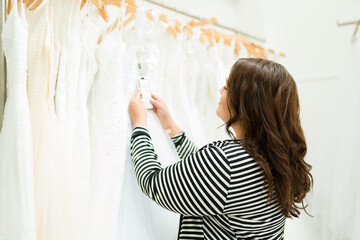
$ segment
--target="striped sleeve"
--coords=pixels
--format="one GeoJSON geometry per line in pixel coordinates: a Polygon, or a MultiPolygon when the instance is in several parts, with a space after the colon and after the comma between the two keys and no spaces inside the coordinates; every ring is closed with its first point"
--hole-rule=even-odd
{"type": "Polygon", "coordinates": [[[194,216],[215,215],[222,214],[225,206],[230,180],[230,167],[222,149],[216,146],[209,145],[194,153],[189,155],[181,161],[180,161],[163,169],[157,160],[157,156],[154,150],[149,132],[144,128],[138,127],[133,130],[131,141],[131,154],[135,169],[135,173],[139,184],[143,192],[150,198],[166,209],[185,215],[194,216]]]}
{"type": "Polygon", "coordinates": [[[184,131],[180,131],[182,132],[171,138],[176,148],[178,155],[181,158],[179,159],[184,159],[198,150],[196,146],[186,135],[184,131]]]}

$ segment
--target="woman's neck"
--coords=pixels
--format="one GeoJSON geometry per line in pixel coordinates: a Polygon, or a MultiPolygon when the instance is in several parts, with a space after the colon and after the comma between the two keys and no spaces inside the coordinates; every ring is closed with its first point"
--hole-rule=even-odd
{"type": "Polygon", "coordinates": [[[237,124],[233,126],[232,127],[235,133],[236,137],[236,139],[243,139],[243,134],[242,129],[239,124],[237,124]]]}

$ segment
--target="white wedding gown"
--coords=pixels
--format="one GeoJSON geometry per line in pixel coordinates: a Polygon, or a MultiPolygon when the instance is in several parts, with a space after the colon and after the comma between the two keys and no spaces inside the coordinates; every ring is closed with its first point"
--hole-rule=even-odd
{"type": "Polygon", "coordinates": [[[91,182],[90,195],[88,235],[86,239],[93,240],[99,240],[103,239],[112,240],[117,240],[120,202],[124,175],[126,144],[127,140],[126,133],[129,119],[127,117],[127,104],[123,98],[123,89],[122,78],[124,69],[123,56],[126,46],[122,41],[121,31],[115,30],[105,34],[101,43],[96,50],[96,60],[98,64],[98,68],[92,88],[88,105],[90,114],[90,135],[92,163],[91,172],[91,182]]]}
{"type": "MultiPolygon", "coordinates": [[[[117,239],[148,240],[169,239],[176,239],[178,230],[179,215],[171,212],[161,207],[142,193],[135,176],[134,169],[130,154],[130,139],[132,127],[128,113],[126,110],[128,121],[125,144],[126,150],[125,163],[125,171],[119,216],[119,224],[118,226],[119,234],[117,239]]],[[[153,42],[157,38],[153,34],[148,32],[149,35],[142,35],[145,33],[144,28],[155,29],[158,27],[154,26],[145,25],[145,12],[140,7],[137,11],[136,20],[137,26],[143,26],[143,28],[135,29],[136,33],[132,32],[127,32],[123,34],[128,36],[128,47],[124,54],[124,69],[122,83],[124,87],[124,96],[123,101],[128,104],[137,86],[137,58],[136,54],[139,53],[144,74],[146,77],[156,76],[156,73],[150,71],[159,71],[154,67],[157,66],[157,58],[150,56],[155,56],[156,52],[141,55],[143,51],[153,47],[153,42]]],[[[148,114],[148,128],[152,137],[155,150],[163,167],[165,167],[179,160],[172,142],[164,132],[157,118],[153,112],[149,109],[148,114]]],[[[160,26],[157,32],[161,35],[162,31],[160,26]]],[[[149,79],[151,85],[155,79],[149,79]]]]}
{"type": "Polygon", "coordinates": [[[23,3],[20,14],[15,3],[12,9],[3,28],[2,39],[7,65],[7,96],[4,113],[3,125],[0,135],[0,240],[36,240],[35,223],[33,172],[32,134],[29,107],[26,88],[27,80],[27,53],[28,25],[26,21],[23,3]]]}

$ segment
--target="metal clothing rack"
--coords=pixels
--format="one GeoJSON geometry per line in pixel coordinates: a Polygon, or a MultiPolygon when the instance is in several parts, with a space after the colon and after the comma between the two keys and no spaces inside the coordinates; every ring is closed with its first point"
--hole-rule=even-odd
{"type": "MultiPolygon", "coordinates": [[[[6,67],[5,58],[3,50],[3,46],[1,36],[0,39],[0,130],[1,132],[3,118],[5,102],[6,94],[6,67]]],[[[5,2],[7,1],[1,1],[0,8],[0,35],[1,35],[5,21],[5,15],[6,17],[5,10],[5,2]]]]}
{"type": "Polygon", "coordinates": [[[350,21],[341,21],[337,20],[337,26],[341,27],[342,26],[350,25],[354,25],[358,23],[359,20],[360,22],[360,19],[356,20],[350,21]]]}
{"type": "MultiPolygon", "coordinates": [[[[207,20],[205,19],[188,13],[169,6],[163,4],[152,0],[143,0],[145,1],[168,10],[175,12],[194,19],[199,20],[207,20]]],[[[235,33],[236,34],[242,35],[257,41],[265,43],[266,41],[266,39],[264,38],[258,37],[245,32],[241,31],[237,29],[233,28],[220,24],[212,24],[215,26],[231,31],[235,33]]]]}

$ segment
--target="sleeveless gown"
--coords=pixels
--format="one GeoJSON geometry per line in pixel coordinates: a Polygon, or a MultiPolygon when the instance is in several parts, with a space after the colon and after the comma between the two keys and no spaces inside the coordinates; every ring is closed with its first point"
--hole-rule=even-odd
{"type": "Polygon", "coordinates": [[[6,58],[7,68],[7,96],[4,113],[3,125],[0,135],[0,235],[0,239],[5,240],[9,239],[24,240],[36,240],[35,222],[33,172],[32,133],[28,98],[26,90],[27,78],[26,74],[27,68],[27,55],[28,25],[25,18],[24,6],[21,3],[21,17],[16,4],[12,9],[4,26],[2,36],[3,46],[6,58]]]}
{"type": "MultiPolygon", "coordinates": [[[[118,239],[126,239],[139,240],[146,239],[150,240],[165,239],[176,239],[178,229],[179,215],[169,211],[161,207],[142,193],[139,187],[135,176],[134,169],[130,154],[130,139],[132,127],[128,111],[126,111],[128,120],[126,129],[125,138],[126,155],[124,157],[125,165],[124,180],[120,205],[118,230],[119,234],[118,239]]],[[[124,33],[124,37],[129,37],[128,41],[128,46],[123,56],[126,61],[123,61],[124,67],[123,77],[121,80],[124,90],[124,95],[123,100],[127,106],[137,86],[137,65],[138,61],[136,56],[138,53],[141,60],[142,67],[145,71],[145,76],[149,77],[151,87],[153,87],[153,81],[157,80],[150,77],[158,76],[155,72],[157,64],[156,50],[146,51],[155,47],[153,40],[157,41],[155,37],[144,34],[146,29],[156,29],[156,27],[146,24],[145,13],[143,9],[139,8],[136,15],[136,25],[135,32],[128,32],[124,33]],[[146,56],[141,54],[146,52],[146,56]]],[[[157,118],[153,112],[149,109],[147,122],[149,130],[153,139],[153,144],[162,166],[167,166],[179,160],[175,149],[170,139],[164,132],[157,118]]],[[[162,33],[160,28],[158,33],[162,33]]],[[[154,25],[159,23],[150,23],[154,25]]]]}

